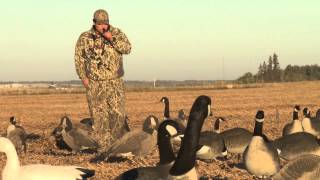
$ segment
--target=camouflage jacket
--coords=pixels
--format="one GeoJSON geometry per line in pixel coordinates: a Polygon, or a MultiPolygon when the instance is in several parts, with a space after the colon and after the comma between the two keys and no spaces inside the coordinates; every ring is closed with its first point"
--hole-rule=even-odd
{"type": "Polygon", "coordinates": [[[120,29],[110,26],[109,30],[112,35],[112,41],[110,42],[105,39],[98,33],[92,28],[88,31],[81,34],[77,42],[75,49],[75,63],[76,71],[80,79],[87,78],[95,80],[105,80],[117,78],[122,77],[124,74],[122,54],[129,54],[131,50],[131,45],[126,36],[120,29]]]}

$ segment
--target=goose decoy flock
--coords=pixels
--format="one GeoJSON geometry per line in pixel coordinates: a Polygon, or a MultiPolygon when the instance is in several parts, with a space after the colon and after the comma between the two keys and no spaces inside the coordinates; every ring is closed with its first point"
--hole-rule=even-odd
{"type": "Polygon", "coordinates": [[[170,139],[181,133],[181,131],[180,127],[177,122],[169,119],[167,119],[162,122],[159,126],[158,131],[157,143],[159,152],[159,156],[160,160],[158,165],[153,167],[145,167],[135,168],[125,172],[115,179],[119,180],[138,179],[143,179],[147,180],[152,179],[164,179],[168,177],[169,171],[173,164],[176,158],[171,145],[170,139]]]}
{"type": "MultiPolygon", "coordinates": [[[[93,136],[94,130],[94,118],[85,118],[74,124],[68,116],[61,117],[59,125],[51,132],[56,144],[72,152],[71,156],[91,150],[86,156],[93,154],[94,158],[86,163],[110,162],[110,158],[122,158],[130,163],[139,161],[139,158],[146,157],[154,151],[158,152],[158,164],[132,167],[113,178],[117,180],[176,180],[181,179],[192,180],[201,179],[197,171],[197,165],[208,164],[223,164],[227,162],[215,160],[228,154],[236,154],[242,158],[241,162],[246,172],[256,178],[279,180],[304,179],[309,180],[320,179],[320,109],[313,117],[307,106],[303,110],[303,116],[302,121],[299,117],[300,105],[294,105],[291,122],[285,125],[280,133],[280,137],[270,139],[264,134],[263,127],[267,129],[271,128],[268,122],[271,117],[265,116],[264,110],[257,110],[255,118],[253,131],[240,127],[236,127],[220,130],[220,125],[227,120],[222,117],[215,117],[212,130],[206,131],[201,131],[205,120],[212,115],[212,100],[210,96],[202,95],[196,98],[191,107],[190,113],[186,114],[183,109],[173,111],[178,113],[177,118],[171,118],[168,97],[162,97],[160,101],[164,104],[163,119],[153,115],[148,115],[143,121],[140,129],[133,129],[129,127],[127,115],[125,120],[127,132],[107,148],[101,151],[98,142],[93,136]],[[175,144],[173,140],[179,140],[179,145],[175,144]]],[[[40,164],[24,163],[20,164],[19,155],[25,155],[28,159],[27,139],[32,139],[36,135],[27,133],[23,127],[18,125],[16,117],[12,116],[6,129],[6,137],[0,137],[0,151],[6,155],[5,165],[2,171],[1,180],[82,180],[94,178],[96,171],[76,165],[69,165],[55,166],[44,162],[40,164]]],[[[219,174],[212,174],[212,177],[220,177],[219,174]]],[[[228,168],[237,168],[232,165],[228,168]]]]}

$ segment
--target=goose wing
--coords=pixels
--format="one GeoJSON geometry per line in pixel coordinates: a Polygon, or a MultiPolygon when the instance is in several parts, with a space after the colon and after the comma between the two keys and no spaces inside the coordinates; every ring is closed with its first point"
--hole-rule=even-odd
{"type": "Polygon", "coordinates": [[[274,175],[273,179],[276,180],[290,180],[303,179],[310,180],[317,179],[319,178],[320,168],[320,156],[314,155],[312,155],[308,154],[310,155],[305,155],[297,158],[291,161],[282,168],[278,173],[274,175]]]}
{"type": "Polygon", "coordinates": [[[150,134],[140,130],[135,130],[137,131],[131,131],[127,133],[121,138],[115,142],[107,152],[107,156],[112,155],[114,155],[124,153],[132,153],[135,155],[141,155],[149,149],[156,144],[156,136],[150,134]]]}

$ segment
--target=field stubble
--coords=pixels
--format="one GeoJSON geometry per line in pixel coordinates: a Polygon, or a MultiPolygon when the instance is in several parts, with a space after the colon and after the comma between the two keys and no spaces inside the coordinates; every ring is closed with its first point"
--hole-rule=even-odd
{"type": "MultiPolygon", "coordinates": [[[[203,90],[166,91],[134,92],[127,92],[126,110],[130,119],[129,124],[131,128],[140,128],[144,118],[151,114],[162,118],[163,106],[159,101],[162,96],[169,96],[170,102],[171,116],[176,117],[178,109],[185,109],[188,113],[195,98],[200,95],[207,95],[211,97],[213,101],[213,110],[214,116],[224,116],[228,121],[221,124],[221,130],[236,127],[242,127],[253,131],[254,117],[257,110],[261,109],[265,111],[265,120],[264,131],[269,138],[273,139],[280,136],[284,125],[292,119],[292,113],[293,105],[299,104],[302,108],[306,106],[310,108],[312,112],[316,111],[320,105],[320,81],[315,82],[287,83],[279,84],[257,88],[237,89],[203,90]]],[[[78,93],[76,94],[56,94],[34,95],[0,95],[0,134],[4,134],[7,126],[9,117],[14,115],[20,121],[27,131],[42,135],[47,136],[58,123],[60,118],[65,115],[69,116],[76,122],[81,119],[89,116],[85,94],[78,93]]],[[[47,163],[57,165],[73,164],[95,169],[96,173],[95,179],[110,179],[123,172],[134,167],[155,165],[158,161],[158,152],[156,150],[146,157],[132,161],[126,161],[118,163],[106,163],[94,164],[89,162],[93,155],[84,154],[72,155],[67,152],[50,148],[45,137],[29,144],[27,155],[21,155],[20,159],[22,164],[47,163]],[[49,154],[53,150],[57,155],[49,154]]],[[[233,166],[239,161],[234,157],[229,160],[224,162],[217,161],[208,164],[197,160],[198,175],[204,175],[226,177],[229,179],[253,179],[246,171],[233,166]]],[[[204,129],[210,128],[214,118],[207,119],[204,129]]],[[[3,169],[5,162],[5,156],[1,154],[0,169],[3,169]]],[[[302,119],[302,113],[298,114],[302,119]]]]}

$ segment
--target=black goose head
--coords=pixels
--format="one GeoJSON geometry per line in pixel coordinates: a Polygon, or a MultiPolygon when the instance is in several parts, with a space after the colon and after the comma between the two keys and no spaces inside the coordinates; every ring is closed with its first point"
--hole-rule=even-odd
{"type": "Polygon", "coordinates": [[[296,105],[295,105],[293,113],[293,120],[298,120],[299,118],[298,113],[300,110],[300,106],[296,105]]]}
{"type": "Polygon", "coordinates": [[[182,134],[182,130],[180,128],[179,124],[175,121],[169,119],[164,121],[159,125],[158,132],[158,138],[157,142],[159,150],[160,164],[167,164],[173,162],[175,159],[175,155],[173,151],[170,139],[181,134],[182,134]]]}
{"type": "Polygon", "coordinates": [[[311,114],[308,108],[306,106],[303,110],[303,114],[306,118],[310,118],[311,116],[311,114]]]}
{"type": "Polygon", "coordinates": [[[168,97],[162,97],[160,100],[160,102],[165,103],[169,103],[169,101],[168,97]]]}
{"type": "Polygon", "coordinates": [[[12,125],[16,125],[17,122],[15,117],[13,116],[9,118],[11,119],[9,120],[12,125]]]}
{"type": "Polygon", "coordinates": [[[158,130],[158,141],[165,138],[169,139],[178,135],[182,134],[183,130],[182,130],[180,125],[175,121],[170,119],[164,121],[159,125],[158,130]]]}
{"type": "Polygon", "coordinates": [[[214,131],[219,132],[220,126],[220,122],[224,122],[225,120],[225,118],[221,117],[217,117],[214,123],[214,131]]]}
{"type": "Polygon", "coordinates": [[[210,97],[202,95],[198,97],[193,104],[193,105],[190,112],[189,119],[189,120],[193,121],[192,120],[206,119],[208,117],[213,115],[211,109],[211,101],[210,97]]]}
{"type": "Polygon", "coordinates": [[[153,115],[150,115],[144,120],[143,125],[143,131],[147,132],[151,134],[152,134],[153,131],[158,129],[159,123],[159,121],[157,117],[153,115]]]}
{"type": "Polygon", "coordinates": [[[170,170],[170,174],[175,176],[179,176],[184,174],[191,170],[195,165],[196,157],[196,153],[199,142],[199,138],[201,129],[205,119],[211,114],[211,101],[210,97],[202,95],[197,98],[193,104],[190,112],[187,126],[185,132],[178,155],[175,162],[173,166],[170,170]]]}
{"type": "Polygon", "coordinates": [[[263,129],[264,115],[264,111],[260,110],[258,110],[256,114],[254,133],[253,135],[256,136],[263,136],[262,127],[263,129]]]}

